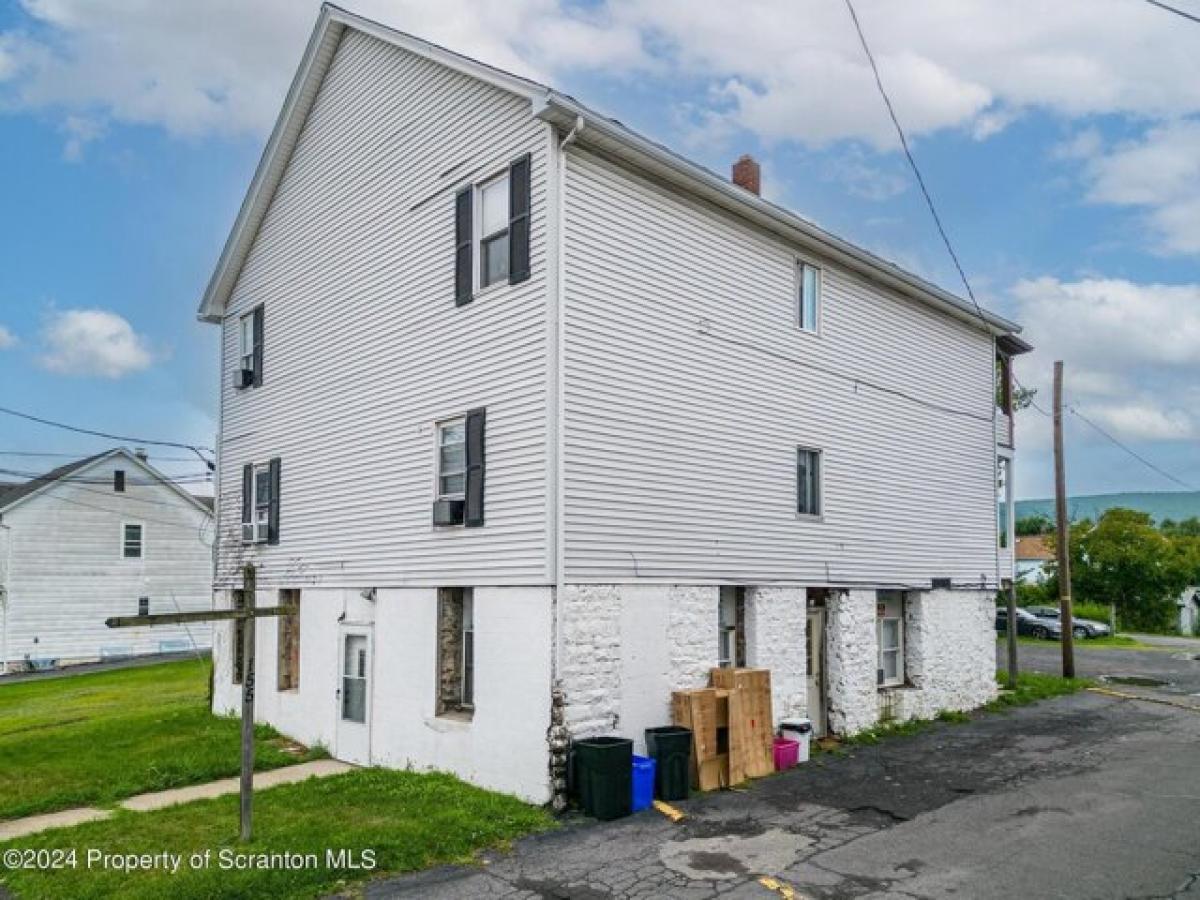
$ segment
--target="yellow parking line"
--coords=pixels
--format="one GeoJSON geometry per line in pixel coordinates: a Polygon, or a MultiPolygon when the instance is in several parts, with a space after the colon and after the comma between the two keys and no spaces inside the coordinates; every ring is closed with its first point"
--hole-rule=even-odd
{"type": "Polygon", "coordinates": [[[660,800],[654,800],[653,803],[654,808],[674,822],[678,822],[685,818],[685,814],[676,808],[660,800]]]}
{"type": "Polygon", "coordinates": [[[804,896],[799,893],[790,885],[778,879],[768,876],[762,876],[757,880],[760,884],[768,889],[777,893],[785,900],[807,900],[804,896]]]}

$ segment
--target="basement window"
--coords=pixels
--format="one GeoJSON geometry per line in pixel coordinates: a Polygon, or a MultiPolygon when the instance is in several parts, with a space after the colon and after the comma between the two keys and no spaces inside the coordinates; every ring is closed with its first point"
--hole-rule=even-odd
{"type": "Polygon", "coordinates": [[[473,589],[468,587],[440,588],[438,602],[438,627],[437,631],[438,653],[437,715],[470,719],[474,709],[474,614],[473,589]]]}
{"type": "MultiPolygon", "coordinates": [[[[232,648],[232,683],[236,685],[242,684],[244,677],[244,666],[245,634],[242,626],[244,620],[236,619],[230,623],[232,633],[230,644],[232,648]]],[[[232,595],[232,609],[239,610],[246,608],[244,590],[233,590],[232,595]]]]}
{"type": "Polygon", "coordinates": [[[299,686],[300,648],[300,589],[284,589],[279,591],[279,605],[294,610],[293,615],[282,615],[278,617],[277,634],[277,691],[296,691],[299,686]]]}
{"type": "Polygon", "coordinates": [[[893,687],[905,684],[904,637],[904,593],[900,591],[878,591],[877,599],[878,685],[882,687],[893,687]]]}
{"type": "Polygon", "coordinates": [[[722,586],[720,590],[718,610],[718,667],[742,667],[746,666],[745,645],[745,615],[744,588],[735,586],[722,586]]]}

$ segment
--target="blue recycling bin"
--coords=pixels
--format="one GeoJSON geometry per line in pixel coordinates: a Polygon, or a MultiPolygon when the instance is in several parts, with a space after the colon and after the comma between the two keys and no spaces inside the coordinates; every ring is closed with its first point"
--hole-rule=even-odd
{"type": "Polygon", "coordinates": [[[651,806],[654,794],[656,763],[654,759],[633,754],[632,761],[632,811],[637,812],[651,806]]]}

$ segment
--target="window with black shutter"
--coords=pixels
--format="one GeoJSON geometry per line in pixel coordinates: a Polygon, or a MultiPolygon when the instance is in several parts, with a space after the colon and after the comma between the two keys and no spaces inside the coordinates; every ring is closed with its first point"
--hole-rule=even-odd
{"type": "Polygon", "coordinates": [[[262,386],[263,380],[264,314],[263,305],[259,305],[239,319],[239,343],[238,368],[234,374],[235,387],[242,388],[262,386]]]}
{"type": "Polygon", "coordinates": [[[475,293],[501,283],[517,284],[530,278],[531,182],[531,156],[526,154],[512,163],[506,171],[493,175],[462,190],[455,197],[455,303],[461,306],[471,302],[475,293]]]}
{"type": "Polygon", "coordinates": [[[118,469],[113,471],[113,488],[114,492],[125,492],[125,474],[124,470],[118,469]]]}
{"type": "Polygon", "coordinates": [[[531,191],[530,182],[531,156],[527,154],[510,165],[509,178],[509,265],[508,280],[511,285],[527,280],[530,276],[530,221],[531,191]]]}
{"type": "Polygon", "coordinates": [[[243,543],[260,543],[277,544],[279,540],[281,462],[278,457],[265,464],[247,464],[243,468],[241,532],[243,543]]]}
{"type": "Polygon", "coordinates": [[[485,439],[486,411],[481,408],[468,412],[465,418],[465,444],[466,456],[464,498],[464,524],[468,527],[476,527],[484,525],[485,439]]]}

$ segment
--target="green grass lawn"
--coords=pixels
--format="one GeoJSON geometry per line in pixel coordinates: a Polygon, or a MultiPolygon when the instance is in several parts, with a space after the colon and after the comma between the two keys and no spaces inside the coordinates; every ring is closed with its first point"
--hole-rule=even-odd
{"type": "MultiPolygon", "coordinates": [[[[1077,649],[1108,648],[1142,650],[1155,650],[1160,648],[1145,643],[1129,635],[1123,634],[1117,634],[1094,638],[1075,638],[1074,645],[1077,649]]],[[[1043,645],[1050,643],[1056,644],[1057,642],[1024,635],[1018,637],[1019,644],[1043,645]]],[[[1006,643],[1007,639],[1003,633],[997,635],[997,643],[1006,643]]]]}
{"type": "Polygon", "coordinates": [[[265,790],[255,796],[253,843],[237,844],[238,802],[236,794],[145,813],[119,812],[111,819],[48,832],[0,845],[0,852],[9,847],[75,849],[77,866],[54,871],[0,870],[0,883],[24,900],[111,897],[134,898],[304,898],[320,896],[382,872],[408,872],[441,863],[468,862],[481,848],[502,845],[521,835],[554,827],[550,814],[511,797],[472,787],[448,775],[364,768],[340,775],[265,790]],[[87,868],[87,847],[110,854],[175,853],[184,855],[180,872],[142,871],[127,874],[116,869],[87,868]],[[264,853],[316,854],[315,867],[226,870],[219,868],[222,853],[264,853]],[[374,870],[354,869],[326,859],[329,851],[351,851],[362,861],[365,850],[374,854],[374,870]],[[211,850],[211,865],[191,868],[189,856],[211,850]]]}
{"type": "MultiPolygon", "coordinates": [[[[84,805],[103,805],[142,792],[166,789],[234,775],[239,771],[240,721],[210,714],[207,695],[209,662],[191,660],[112,671],[0,685],[0,820],[84,805]]],[[[325,755],[319,748],[300,756],[285,752],[275,730],[265,726],[256,727],[256,768],[270,769],[325,755]]]]}

